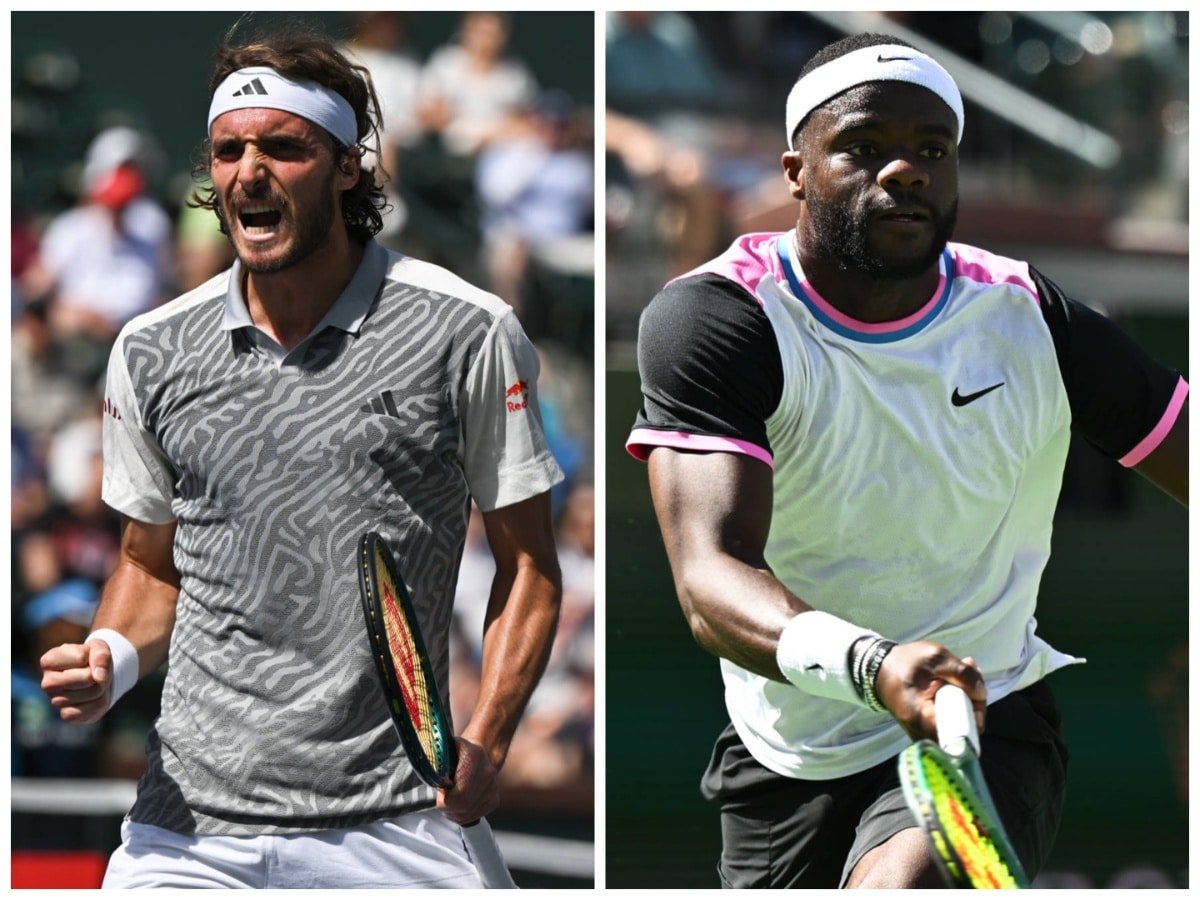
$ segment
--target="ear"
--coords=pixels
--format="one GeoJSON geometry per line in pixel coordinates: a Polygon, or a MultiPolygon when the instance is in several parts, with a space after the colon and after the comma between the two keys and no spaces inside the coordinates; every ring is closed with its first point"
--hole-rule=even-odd
{"type": "Polygon", "coordinates": [[[781,163],[790,194],[796,200],[804,200],[804,167],[801,152],[796,150],[790,150],[781,155],[781,163]]]}
{"type": "Polygon", "coordinates": [[[361,151],[356,148],[351,148],[341,155],[336,162],[337,173],[337,186],[339,191],[349,190],[357,184],[361,173],[361,151]]]}

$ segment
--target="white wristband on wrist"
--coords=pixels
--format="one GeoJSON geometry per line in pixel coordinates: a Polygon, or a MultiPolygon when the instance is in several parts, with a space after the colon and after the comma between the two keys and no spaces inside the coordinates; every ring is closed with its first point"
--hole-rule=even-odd
{"type": "Polygon", "coordinates": [[[864,701],[855,688],[851,678],[849,652],[854,642],[863,637],[880,638],[877,633],[817,609],[796,615],[785,627],[777,643],[776,660],[782,673],[792,684],[808,693],[864,706],[864,701]]]}
{"type": "Polygon", "coordinates": [[[110,649],[112,660],[112,692],[109,704],[110,708],[137,683],[139,672],[139,663],[137,651],[130,641],[115,630],[102,628],[94,631],[86,638],[85,643],[94,639],[103,640],[110,649]]]}

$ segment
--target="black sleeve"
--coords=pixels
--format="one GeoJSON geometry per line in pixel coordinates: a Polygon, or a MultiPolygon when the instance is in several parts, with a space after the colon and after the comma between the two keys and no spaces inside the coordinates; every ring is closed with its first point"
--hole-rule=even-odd
{"type": "Polygon", "coordinates": [[[1170,404],[1180,380],[1181,374],[1154,361],[1120,328],[1101,314],[1065,296],[1060,288],[1030,266],[1030,271],[1040,298],[1042,311],[1053,340],[1072,415],[1072,428],[1108,457],[1119,460],[1139,444],[1161,421],[1170,404]]]}
{"type": "Polygon", "coordinates": [[[639,321],[638,362],[644,400],[634,429],[721,437],[748,442],[770,452],[765,423],[782,397],[783,371],[774,331],[758,302],[743,288],[720,276],[707,274],[676,280],[660,291],[643,312],[639,321]]]}

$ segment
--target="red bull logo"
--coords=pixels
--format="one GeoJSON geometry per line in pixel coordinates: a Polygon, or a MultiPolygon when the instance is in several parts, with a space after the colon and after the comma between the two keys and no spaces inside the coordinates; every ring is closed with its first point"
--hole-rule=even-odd
{"type": "Polygon", "coordinates": [[[528,402],[528,380],[520,379],[505,389],[505,394],[506,408],[510,413],[519,411],[527,408],[528,402]]]}

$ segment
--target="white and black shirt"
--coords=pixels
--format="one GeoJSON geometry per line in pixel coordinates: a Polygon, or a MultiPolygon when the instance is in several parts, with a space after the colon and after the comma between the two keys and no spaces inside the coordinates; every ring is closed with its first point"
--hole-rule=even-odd
{"type": "MultiPolygon", "coordinates": [[[[992,702],[1074,661],[1037,636],[1036,603],[1072,427],[1110,457],[1131,467],[1153,450],[1169,430],[1187,397],[1187,382],[1152,361],[1105,318],[1068,298],[1028,265],[961,244],[949,244],[939,261],[941,277],[930,301],[904,320],[870,325],[847,317],[816,292],[795,261],[790,233],[745,235],[718,259],[666,285],[643,313],[637,346],[644,402],[626,446],[641,460],[656,446],[746,454],[773,468],[774,501],[765,559],[778,579],[805,602],[899,641],[930,639],[981,664],[992,702]]],[[[789,684],[769,680],[722,659],[727,706],[742,741],[765,767],[792,777],[830,779],[866,769],[899,752],[910,741],[889,715],[810,695],[789,684]]]]}

